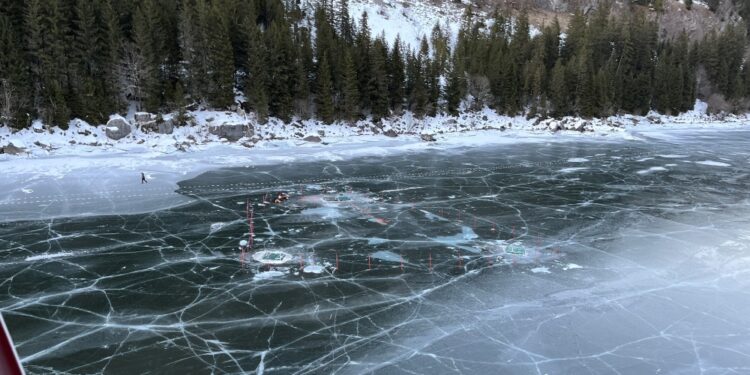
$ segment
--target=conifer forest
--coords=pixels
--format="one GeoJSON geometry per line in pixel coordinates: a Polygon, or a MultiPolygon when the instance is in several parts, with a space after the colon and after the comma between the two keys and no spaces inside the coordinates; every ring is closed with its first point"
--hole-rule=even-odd
{"type": "Polygon", "coordinates": [[[507,115],[600,117],[621,113],[644,114],[653,109],[664,114],[677,114],[692,108],[696,99],[696,76],[701,76],[730,103],[742,103],[750,93],[750,71],[744,59],[747,29],[742,25],[730,26],[693,41],[686,33],[670,39],[659,35],[658,18],[638,9],[625,15],[613,15],[606,4],[588,13],[576,11],[564,33],[555,18],[536,33],[531,33],[527,14],[499,9],[489,17],[475,17],[470,6],[462,17],[459,34],[455,37],[440,23],[414,47],[398,39],[390,43],[383,36],[372,33],[367,14],[351,17],[347,0],[324,0],[303,6],[299,1],[265,0],[0,0],[0,122],[15,128],[27,128],[35,118],[64,128],[75,117],[91,123],[104,123],[110,114],[126,111],[130,104],[149,112],[183,112],[192,105],[225,110],[239,101],[244,109],[255,114],[261,124],[270,116],[284,120],[316,118],[326,123],[370,118],[374,121],[410,111],[417,117],[488,108],[507,115]]]}

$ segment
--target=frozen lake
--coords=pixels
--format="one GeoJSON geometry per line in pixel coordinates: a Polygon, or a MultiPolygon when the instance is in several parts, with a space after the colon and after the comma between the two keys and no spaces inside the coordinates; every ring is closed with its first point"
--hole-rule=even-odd
{"type": "Polygon", "coordinates": [[[217,169],[180,181],[176,195],[169,185],[134,186],[125,193],[100,197],[84,191],[77,197],[53,200],[55,186],[47,186],[42,200],[51,217],[18,221],[18,213],[39,211],[33,198],[12,198],[0,206],[0,307],[29,374],[251,373],[280,374],[508,373],[529,374],[750,373],[750,154],[747,131],[701,132],[642,135],[648,142],[601,139],[418,151],[382,157],[217,169]],[[264,273],[240,254],[236,244],[249,233],[245,204],[253,202],[255,250],[283,250],[295,256],[294,267],[264,273]],[[123,207],[128,199],[141,207],[168,197],[170,208],[152,212],[90,216],[85,205],[123,207]],[[290,200],[280,205],[258,205],[266,195],[289,191],[290,200]]]}

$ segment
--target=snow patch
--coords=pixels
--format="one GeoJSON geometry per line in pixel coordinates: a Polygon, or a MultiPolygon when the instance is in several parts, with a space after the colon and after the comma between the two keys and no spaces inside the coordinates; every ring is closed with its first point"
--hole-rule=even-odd
{"type": "Polygon", "coordinates": [[[568,168],[564,168],[558,171],[561,173],[572,173],[574,172],[587,170],[589,168],[581,167],[572,167],[568,168]]]}
{"type": "Polygon", "coordinates": [[[253,280],[266,280],[278,277],[281,277],[285,275],[285,273],[280,271],[276,271],[275,270],[271,271],[267,271],[258,273],[254,275],[253,280]]]}
{"type": "Polygon", "coordinates": [[[548,268],[549,267],[535,267],[537,268],[532,268],[530,271],[533,273],[540,273],[549,274],[551,273],[548,268]]]}
{"type": "Polygon", "coordinates": [[[640,170],[636,172],[641,175],[646,174],[652,173],[655,172],[665,171],[669,170],[663,167],[655,166],[657,167],[652,167],[644,170],[640,170]]]}
{"type": "Polygon", "coordinates": [[[703,160],[705,161],[699,161],[694,163],[708,166],[731,167],[731,164],[715,161],[707,160],[703,160]]]}
{"type": "Polygon", "coordinates": [[[46,260],[64,257],[75,255],[73,253],[69,252],[59,252],[61,253],[43,254],[28,257],[24,260],[29,261],[46,260]]]}
{"type": "Polygon", "coordinates": [[[685,155],[679,155],[671,154],[668,154],[664,155],[657,155],[658,157],[672,159],[682,158],[686,158],[689,156],[685,155]]]}

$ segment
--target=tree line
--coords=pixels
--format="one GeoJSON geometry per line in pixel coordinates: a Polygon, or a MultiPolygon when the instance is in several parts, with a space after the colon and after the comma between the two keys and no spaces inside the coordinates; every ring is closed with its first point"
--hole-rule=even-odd
{"type": "Polygon", "coordinates": [[[28,127],[34,118],[65,128],[72,117],[100,124],[111,114],[125,110],[130,102],[147,111],[177,111],[182,115],[192,104],[225,110],[244,94],[244,107],[256,113],[261,124],[271,116],[287,121],[293,118],[316,118],[324,122],[349,121],[370,117],[375,121],[411,110],[417,117],[489,107],[502,114],[601,116],[619,113],[643,114],[652,109],[672,115],[692,108],[699,90],[708,90],[733,103],[741,103],[750,91],[750,77],[743,58],[746,45],[746,28],[732,25],[695,43],[685,33],[674,39],[659,38],[658,22],[642,10],[615,18],[605,4],[590,14],[575,12],[564,35],[557,20],[547,23],[534,37],[525,11],[513,16],[497,10],[489,19],[476,17],[468,7],[454,42],[446,26],[438,24],[414,49],[397,38],[393,43],[371,32],[367,14],[351,19],[347,0],[321,0],[313,8],[302,8],[297,0],[0,0],[0,122],[18,128],[28,127]]]}

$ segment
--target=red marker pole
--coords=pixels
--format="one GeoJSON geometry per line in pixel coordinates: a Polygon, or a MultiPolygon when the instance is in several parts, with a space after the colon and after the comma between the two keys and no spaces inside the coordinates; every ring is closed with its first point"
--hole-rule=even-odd
{"type": "Polygon", "coordinates": [[[429,253],[428,264],[429,271],[431,274],[432,270],[432,261],[431,252],[429,253]]]}
{"type": "Polygon", "coordinates": [[[253,248],[252,247],[254,243],[254,211],[252,208],[250,211],[250,231],[249,248],[253,248]]]}
{"type": "Polygon", "coordinates": [[[336,255],[336,272],[339,268],[339,254],[337,250],[336,255]]]}
{"type": "Polygon", "coordinates": [[[404,269],[404,265],[403,256],[401,256],[400,265],[401,272],[403,273],[404,269]]]}

